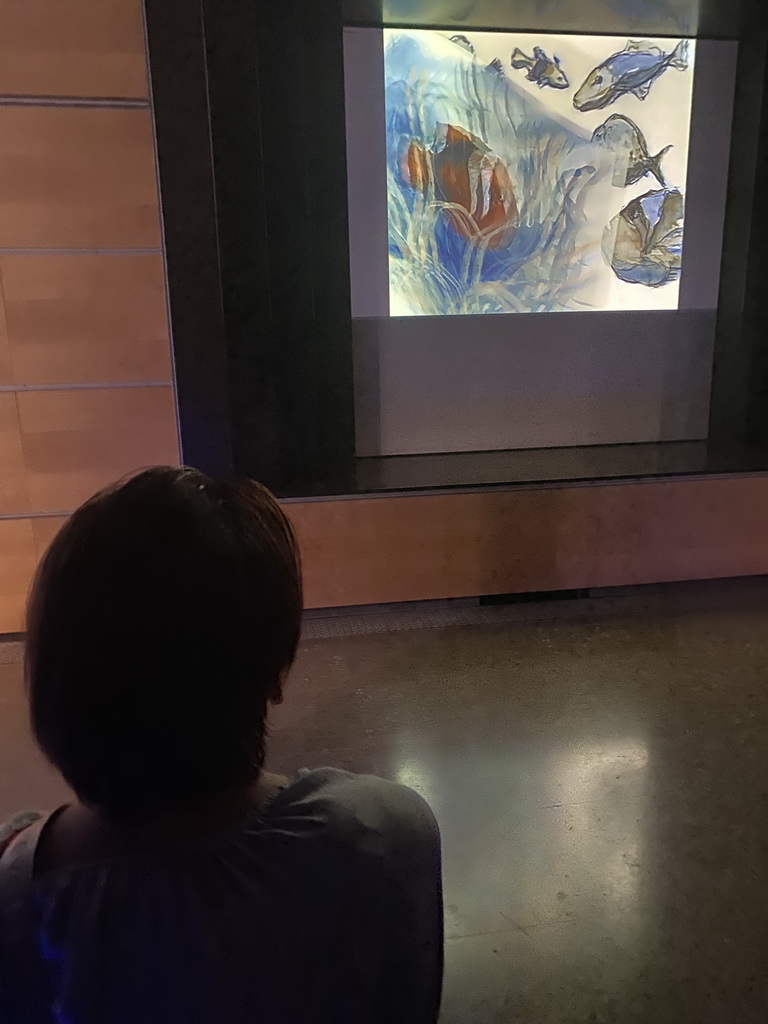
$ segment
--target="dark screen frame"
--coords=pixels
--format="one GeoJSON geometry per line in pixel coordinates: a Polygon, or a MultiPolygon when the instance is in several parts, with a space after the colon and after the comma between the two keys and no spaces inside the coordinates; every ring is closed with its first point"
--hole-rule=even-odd
{"type": "Polygon", "coordinates": [[[248,0],[146,0],[146,17],[183,455],[185,461],[217,473],[235,470],[263,481],[280,493],[301,489],[309,479],[331,489],[347,480],[354,464],[354,431],[340,5],[291,0],[269,5],[248,0]]]}
{"type": "MultiPolygon", "coordinates": [[[[145,0],[183,458],[215,474],[238,470],[289,496],[345,494],[359,491],[354,448],[354,396],[348,243],[342,31],[345,23],[382,24],[382,6],[367,0],[281,0],[276,5],[248,0],[145,0]]],[[[736,38],[740,41],[706,472],[768,470],[768,303],[764,297],[768,254],[768,203],[760,174],[768,156],[768,106],[765,102],[768,16],[760,0],[746,0],[737,8],[707,1],[699,10],[698,33],[712,38],[736,38]]]]}

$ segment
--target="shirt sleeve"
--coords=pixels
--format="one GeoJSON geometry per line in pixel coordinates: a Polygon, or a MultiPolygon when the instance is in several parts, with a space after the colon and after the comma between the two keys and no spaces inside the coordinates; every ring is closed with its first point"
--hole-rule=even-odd
{"type": "Polygon", "coordinates": [[[324,805],[322,815],[337,839],[355,861],[362,887],[378,904],[361,922],[362,931],[375,920],[382,933],[368,936],[372,952],[378,962],[375,1024],[434,1024],[439,1014],[443,973],[443,910],[440,835],[437,822],[427,803],[412,789],[377,777],[347,773],[332,768],[305,774],[304,781],[316,788],[314,796],[324,805]]]}
{"type": "Polygon", "coordinates": [[[435,1024],[439,1015],[443,975],[443,949],[444,935],[440,838],[437,823],[431,810],[424,800],[414,792],[403,787],[397,803],[398,824],[394,830],[396,839],[387,862],[385,899],[389,912],[391,940],[386,955],[382,994],[382,1022],[401,1022],[405,1024],[435,1024]]]}

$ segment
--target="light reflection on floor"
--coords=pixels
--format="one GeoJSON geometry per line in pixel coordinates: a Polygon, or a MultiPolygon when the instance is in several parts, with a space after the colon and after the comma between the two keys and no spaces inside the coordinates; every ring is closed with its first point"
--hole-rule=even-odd
{"type": "Polygon", "coordinates": [[[515,928],[523,930],[554,921],[571,921],[581,912],[610,919],[638,907],[647,781],[648,750],[636,740],[554,749],[541,754],[536,765],[531,762],[533,751],[526,751],[523,765],[519,746],[495,750],[492,762],[486,749],[479,764],[471,746],[438,757],[406,732],[398,737],[398,747],[404,750],[421,747],[419,758],[407,755],[393,764],[393,777],[416,790],[431,804],[440,822],[446,851],[446,930],[450,938],[515,928]],[[491,816],[486,812],[491,787],[500,789],[491,816]],[[543,788],[536,785],[533,775],[547,782],[543,788]],[[528,790],[520,801],[520,781],[528,790]],[[488,777],[489,788],[483,792],[483,776],[488,777]],[[505,778],[511,781],[506,789],[498,783],[505,778]],[[470,787],[479,787],[474,798],[470,787]]]}
{"type": "Polygon", "coordinates": [[[563,803],[568,809],[568,826],[566,846],[575,864],[582,860],[584,870],[588,871],[611,904],[610,914],[637,909],[639,898],[640,872],[643,856],[643,833],[648,785],[647,770],[649,757],[647,748],[639,742],[629,741],[598,746],[583,746],[562,757],[557,769],[562,779],[563,803]],[[622,783],[622,800],[614,802],[610,797],[615,783],[622,783]],[[606,843],[605,823],[609,824],[610,842],[606,843]]]}

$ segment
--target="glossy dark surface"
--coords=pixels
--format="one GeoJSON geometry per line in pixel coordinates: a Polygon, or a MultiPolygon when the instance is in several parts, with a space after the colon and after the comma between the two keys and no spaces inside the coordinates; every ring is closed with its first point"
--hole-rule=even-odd
{"type": "MultiPolygon", "coordinates": [[[[374,634],[362,635],[365,619],[313,619],[306,632],[326,638],[305,640],[285,699],[274,715],[269,767],[281,771],[327,764],[387,775],[417,788],[433,806],[443,833],[447,947],[443,1021],[447,1024],[614,1022],[624,1024],[755,1024],[768,1018],[766,893],[768,889],[768,582],[750,581],[486,613],[487,624],[428,627],[442,617],[419,612],[369,619],[374,634]]],[[[23,723],[18,652],[6,647],[0,670],[0,816],[22,806],[55,803],[64,791],[32,758],[23,723]]]]}
{"type": "Polygon", "coordinates": [[[355,490],[359,492],[400,491],[428,488],[464,487],[561,481],[587,481],[695,473],[716,472],[715,465],[708,459],[706,442],[699,441],[539,449],[414,455],[362,458],[356,460],[355,490]]]}

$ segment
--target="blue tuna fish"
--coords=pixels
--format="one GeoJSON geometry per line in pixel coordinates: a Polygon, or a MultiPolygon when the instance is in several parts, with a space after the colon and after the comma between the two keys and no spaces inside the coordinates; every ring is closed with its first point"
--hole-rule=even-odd
{"type": "Polygon", "coordinates": [[[688,41],[684,39],[670,53],[666,53],[657,46],[647,41],[639,42],[628,42],[625,49],[609,57],[591,72],[573,97],[573,104],[576,109],[585,112],[606,107],[628,92],[640,99],[646,98],[653,82],[669,67],[682,71],[688,69],[688,41]]]}

